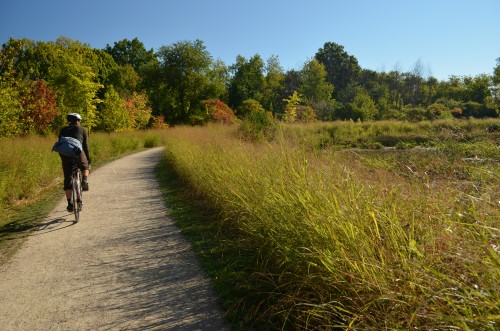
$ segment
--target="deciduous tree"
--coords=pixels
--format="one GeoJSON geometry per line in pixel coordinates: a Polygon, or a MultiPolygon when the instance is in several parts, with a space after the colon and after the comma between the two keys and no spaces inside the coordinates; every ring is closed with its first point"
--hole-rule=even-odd
{"type": "Polygon", "coordinates": [[[105,97],[103,101],[102,108],[99,114],[100,120],[99,124],[99,128],[107,132],[122,131],[130,128],[131,125],[130,120],[130,115],[127,110],[122,100],[119,95],[111,85],[105,94],[105,97]]]}
{"type": "Polygon", "coordinates": [[[352,89],[356,81],[361,69],[356,58],[345,51],[343,46],[340,45],[333,42],[326,42],[323,47],[319,49],[315,56],[316,59],[325,66],[327,73],[327,81],[332,84],[334,87],[333,97],[340,102],[347,102],[351,101],[353,96],[352,89]]]}
{"type": "Polygon", "coordinates": [[[116,63],[122,66],[131,65],[137,73],[140,67],[148,62],[156,60],[155,55],[153,49],[147,50],[142,42],[138,38],[134,38],[133,40],[124,39],[114,43],[112,48],[108,43],[104,50],[112,56],[116,63]]]}
{"type": "Polygon", "coordinates": [[[212,62],[212,58],[201,40],[197,40],[193,42],[185,41],[179,42],[169,46],[164,46],[159,49],[158,56],[160,62],[158,75],[154,70],[149,73],[153,75],[150,81],[158,80],[155,89],[156,93],[162,98],[160,106],[160,114],[165,115],[165,120],[169,123],[189,123],[192,116],[197,116],[197,112],[203,112],[202,101],[211,98],[218,98],[218,95],[212,95],[217,88],[214,88],[210,79],[210,70],[212,62]]]}
{"type": "Polygon", "coordinates": [[[247,61],[243,56],[238,55],[236,62],[231,68],[233,75],[230,81],[229,90],[229,105],[234,108],[238,108],[244,100],[253,99],[262,102],[263,98],[265,84],[264,67],[264,63],[259,54],[257,54],[247,61]]]}
{"type": "Polygon", "coordinates": [[[26,87],[20,90],[20,98],[22,107],[21,118],[21,129],[23,133],[45,134],[50,132],[51,126],[59,114],[56,98],[56,93],[42,80],[37,78],[35,81],[29,81],[26,85],[26,87]]]}
{"type": "Polygon", "coordinates": [[[300,72],[301,78],[301,82],[298,91],[302,96],[302,100],[309,105],[312,105],[323,102],[329,102],[332,98],[334,87],[332,84],[326,81],[327,72],[326,71],[325,66],[316,59],[311,60],[306,62],[300,72]]]}

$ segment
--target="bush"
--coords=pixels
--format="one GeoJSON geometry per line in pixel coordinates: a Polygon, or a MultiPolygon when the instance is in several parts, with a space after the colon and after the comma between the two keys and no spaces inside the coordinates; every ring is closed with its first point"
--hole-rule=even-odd
{"type": "Polygon", "coordinates": [[[251,99],[247,99],[238,107],[237,112],[238,117],[243,118],[247,116],[249,114],[256,112],[265,112],[265,110],[259,102],[255,100],[251,99]]]}
{"type": "Polygon", "coordinates": [[[240,135],[245,139],[249,140],[254,141],[264,140],[269,141],[273,140],[276,132],[277,127],[277,123],[270,113],[265,112],[261,111],[251,112],[245,117],[240,125],[239,130],[240,135]]]}
{"type": "Polygon", "coordinates": [[[213,123],[230,124],[234,123],[235,118],[233,110],[229,106],[223,102],[219,100],[204,100],[203,103],[205,106],[206,112],[208,115],[208,120],[213,123]]]}

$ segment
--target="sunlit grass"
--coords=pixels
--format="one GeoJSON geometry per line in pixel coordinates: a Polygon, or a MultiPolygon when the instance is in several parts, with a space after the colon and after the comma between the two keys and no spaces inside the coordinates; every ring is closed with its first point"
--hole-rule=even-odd
{"type": "MultiPolygon", "coordinates": [[[[239,296],[233,299],[232,311],[245,311],[248,322],[267,318],[277,327],[304,329],[330,329],[335,327],[361,329],[457,328],[494,329],[498,326],[500,261],[498,248],[500,219],[498,161],[484,161],[479,170],[445,146],[426,150],[395,150],[391,155],[378,150],[373,153],[357,150],[317,149],[315,135],[325,129],[319,126],[286,126],[282,142],[252,144],[236,139],[232,128],[176,128],[168,130],[166,156],[178,173],[199,197],[221,213],[221,250],[231,257],[228,268],[219,275],[219,281],[228,281],[239,296]]],[[[415,130],[424,130],[416,124],[408,124],[407,135],[415,137],[415,130]]],[[[348,130],[340,136],[332,136],[333,141],[351,138],[352,132],[348,130]]],[[[431,126],[427,131],[440,131],[431,126]]],[[[407,124],[395,123],[398,128],[407,124]]]]}

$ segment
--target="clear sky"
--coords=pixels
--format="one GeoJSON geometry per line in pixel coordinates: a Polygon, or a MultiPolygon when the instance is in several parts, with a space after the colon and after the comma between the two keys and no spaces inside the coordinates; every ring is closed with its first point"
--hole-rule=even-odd
{"type": "Polygon", "coordinates": [[[25,38],[37,41],[55,41],[60,35],[85,43],[95,48],[103,48],[123,39],[131,40],[136,37],[149,49],[169,45],[179,41],[201,39],[214,59],[220,59],[228,65],[234,64],[238,54],[248,58],[258,53],[265,61],[272,55],[277,55],[284,70],[299,69],[327,42],[334,42],[343,46],[345,51],[357,58],[361,67],[378,71],[411,71],[418,60],[423,67],[425,75],[431,74],[441,80],[447,80],[450,75],[469,76],[492,73],[500,54],[500,0],[268,0],[40,0],[0,0],[0,45],[12,38],[25,38]]]}

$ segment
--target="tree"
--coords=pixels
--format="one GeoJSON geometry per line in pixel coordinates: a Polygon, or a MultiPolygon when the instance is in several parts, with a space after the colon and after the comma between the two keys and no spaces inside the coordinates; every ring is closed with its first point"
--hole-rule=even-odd
{"type": "Polygon", "coordinates": [[[207,95],[209,95],[216,99],[227,100],[228,96],[227,90],[227,86],[229,83],[229,69],[222,60],[218,59],[218,60],[212,62],[207,73],[209,82],[207,95]]]}
{"type": "Polygon", "coordinates": [[[282,114],[286,106],[285,100],[294,94],[294,92],[299,90],[302,83],[302,77],[299,71],[295,70],[290,70],[285,73],[283,84],[281,89],[280,98],[281,102],[279,103],[280,107],[276,109],[275,113],[282,114]]]}
{"type": "Polygon", "coordinates": [[[263,92],[262,103],[263,107],[267,109],[273,113],[281,112],[283,108],[282,96],[283,90],[283,83],[285,76],[283,69],[280,64],[277,56],[271,56],[267,61],[265,68],[265,83],[263,92]]]}
{"type": "Polygon", "coordinates": [[[118,131],[122,131],[130,128],[130,116],[122,100],[119,95],[111,85],[105,94],[105,97],[103,101],[103,105],[102,109],[100,113],[100,117],[99,128],[107,132],[118,131]]]}
{"type": "Polygon", "coordinates": [[[20,121],[19,121],[22,109],[18,94],[19,94],[18,89],[11,86],[13,85],[0,81],[0,137],[9,137],[17,134],[20,130],[20,121]]]}
{"type": "Polygon", "coordinates": [[[136,129],[145,129],[149,122],[152,116],[152,109],[149,107],[147,97],[144,93],[133,92],[132,96],[125,100],[124,101],[124,107],[128,114],[130,120],[130,124],[131,128],[136,129]]]}
{"type": "Polygon", "coordinates": [[[139,77],[138,75],[132,66],[128,64],[124,66],[116,66],[109,76],[107,80],[104,85],[106,86],[113,85],[115,89],[120,95],[121,97],[126,98],[131,97],[137,89],[137,85],[139,81],[139,77]]]}
{"type": "Polygon", "coordinates": [[[493,84],[491,76],[484,75],[480,75],[473,77],[464,77],[463,79],[465,90],[465,96],[463,101],[473,101],[478,103],[485,104],[486,98],[491,96],[491,92],[490,88],[493,84]]]}
{"type": "Polygon", "coordinates": [[[494,67],[493,80],[494,84],[499,85],[500,85],[500,57],[496,59],[497,64],[495,68],[494,67]]]}
{"type": "Polygon", "coordinates": [[[26,87],[20,90],[20,98],[22,107],[21,120],[21,132],[26,133],[44,134],[49,133],[52,124],[58,115],[58,109],[56,99],[56,93],[50,89],[44,81],[37,78],[37,79],[28,83],[26,87]]]}
{"type": "Polygon", "coordinates": [[[301,78],[301,82],[298,91],[302,96],[302,100],[309,105],[313,105],[317,103],[325,102],[329,102],[332,98],[334,86],[326,81],[327,72],[326,71],[325,66],[316,59],[311,60],[306,62],[300,72],[301,78]]]}
{"type": "Polygon", "coordinates": [[[153,48],[147,51],[143,43],[138,40],[138,38],[134,38],[133,40],[124,39],[120,41],[114,43],[112,48],[108,43],[104,50],[112,56],[116,63],[122,66],[131,65],[137,73],[140,67],[148,62],[156,60],[153,48]]]}
{"type": "Polygon", "coordinates": [[[51,87],[57,91],[58,105],[61,111],[60,118],[60,125],[65,119],[65,114],[74,112],[79,113],[83,116],[85,124],[89,128],[95,127],[98,123],[97,104],[101,101],[98,97],[98,90],[104,87],[98,80],[97,74],[90,65],[87,64],[88,47],[77,42],[72,42],[66,39],[59,39],[54,46],[53,58],[51,60],[52,64],[49,68],[48,73],[48,82],[51,87]]]}
{"type": "Polygon", "coordinates": [[[372,120],[376,119],[378,114],[378,110],[373,100],[363,88],[358,87],[356,90],[356,94],[354,98],[353,102],[350,103],[351,114],[349,118],[355,120],[359,119],[364,120],[372,120]]]}
{"type": "Polygon", "coordinates": [[[319,49],[315,56],[316,59],[325,66],[327,73],[327,81],[335,87],[332,97],[342,103],[350,101],[352,97],[352,88],[355,84],[361,69],[356,58],[344,51],[344,47],[333,42],[326,42],[323,47],[319,49]]]}
{"type": "Polygon", "coordinates": [[[15,77],[17,84],[38,79],[44,81],[52,91],[57,92],[57,104],[59,111],[58,117],[53,126],[58,127],[65,123],[66,113],[75,112],[81,113],[87,126],[92,127],[97,124],[96,105],[99,101],[98,96],[99,89],[104,85],[99,84],[95,53],[89,46],[65,37],[60,37],[54,42],[37,42],[21,41],[22,48],[18,48],[14,64],[15,68],[15,77]]]}
{"type": "Polygon", "coordinates": [[[17,40],[11,38],[7,43],[2,45],[0,52],[0,137],[9,137],[18,134],[21,130],[21,120],[22,107],[19,94],[20,86],[24,86],[21,80],[17,79],[19,73],[17,66],[21,57],[22,57],[27,40],[17,40]]]}
{"type": "Polygon", "coordinates": [[[295,122],[297,119],[297,108],[301,103],[302,101],[301,97],[298,92],[295,91],[289,98],[285,99],[286,105],[283,117],[284,121],[291,123],[295,122]]]}
{"type": "Polygon", "coordinates": [[[158,68],[160,71],[157,77],[154,71],[150,72],[153,76],[150,81],[158,79],[155,91],[160,99],[160,114],[165,116],[165,120],[169,123],[189,123],[192,117],[204,112],[202,101],[208,99],[218,99],[220,95],[215,95],[218,89],[214,87],[211,77],[211,72],[212,58],[201,40],[197,40],[193,42],[182,41],[169,46],[165,46],[161,47],[157,55],[160,60],[160,64],[158,68]]]}
{"type": "Polygon", "coordinates": [[[260,56],[257,54],[247,61],[243,56],[239,55],[237,57],[236,62],[231,68],[232,72],[234,73],[230,80],[229,89],[229,105],[233,108],[238,108],[244,100],[253,99],[262,102],[263,98],[265,84],[264,67],[264,63],[260,56]]]}

